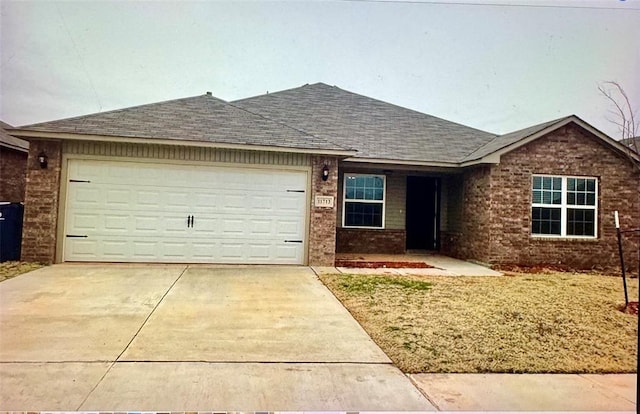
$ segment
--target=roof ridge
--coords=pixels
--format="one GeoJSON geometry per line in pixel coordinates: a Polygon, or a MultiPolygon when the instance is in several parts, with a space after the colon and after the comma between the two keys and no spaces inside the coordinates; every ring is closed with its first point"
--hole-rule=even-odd
{"type": "Polygon", "coordinates": [[[280,125],[293,130],[314,138],[319,139],[336,146],[342,148],[346,150],[354,150],[351,148],[347,148],[323,137],[317,136],[299,128],[294,127],[281,121],[276,120],[264,115],[233,104],[233,102],[226,102],[226,104],[235,108],[239,109],[252,115],[261,117],[261,118],[280,125]]]}
{"type": "Polygon", "coordinates": [[[25,129],[25,128],[38,126],[52,122],[57,122],[77,120],[93,116],[104,115],[136,109],[144,107],[148,107],[175,102],[198,98],[209,97],[224,103],[228,103],[228,102],[208,94],[204,94],[188,97],[170,99],[163,101],[149,103],[114,109],[102,112],[97,112],[65,118],[57,119],[24,125],[19,127],[13,127],[16,129],[25,129]]]}
{"type": "Polygon", "coordinates": [[[495,136],[496,134],[460,123],[429,114],[413,109],[402,106],[376,98],[375,98],[341,88],[336,85],[330,85],[323,82],[317,82],[312,84],[307,83],[299,87],[291,88],[279,91],[244,98],[233,101],[234,102],[241,102],[245,100],[250,100],[259,97],[283,93],[314,86],[323,86],[328,88],[335,89],[343,93],[378,102],[397,108],[404,110],[409,111],[418,115],[423,116],[457,125],[468,129],[477,131],[481,133],[493,135],[495,136]]]}

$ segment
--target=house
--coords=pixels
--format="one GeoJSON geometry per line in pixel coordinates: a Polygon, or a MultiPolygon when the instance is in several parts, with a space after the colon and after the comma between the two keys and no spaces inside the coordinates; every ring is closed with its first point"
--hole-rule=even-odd
{"type": "Polygon", "coordinates": [[[29,142],[12,136],[7,133],[6,129],[13,127],[1,121],[0,122],[0,202],[10,202],[14,203],[24,201],[26,181],[26,165],[29,148],[29,142]]]}
{"type": "Polygon", "coordinates": [[[627,146],[636,152],[640,152],[640,136],[635,137],[631,138],[626,138],[621,140],[621,143],[627,146]]]}
{"type": "Polygon", "coordinates": [[[230,102],[205,95],[25,126],[11,130],[11,134],[31,141],[22,254],[24,259],[47,262],[76,261],[260,263],[333,265],[336,252],[404,253],[408,250],[435,250],[449,255],[490,264],[562,264],[573,267],[616,266],[617,257],[613,211],[619,211],[623,227],[632,227],[640,224],[637,155],[631,162],[625,147],[573,115],[503,135],[495,135],[320,83],[230,102]]]}

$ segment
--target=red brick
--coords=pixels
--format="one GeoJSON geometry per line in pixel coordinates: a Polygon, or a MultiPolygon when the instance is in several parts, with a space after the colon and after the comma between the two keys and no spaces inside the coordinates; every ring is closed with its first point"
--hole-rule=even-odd
{"type": "Polygon", "coordinates": [[[312,167],[311,204],[309,240],[309,265],[316,266],[333,266],[335,261],[336,241],[336,217],[337,213],[338,163],[337,158],[331,157],[321,157],[317,156],[312,158],[312,167]],[[334,197],[334,208],[318,207],[314,205],[315,195],[330,196],[334,197]],[[326,181],[322,180],[321,172],[325,164],[329,167],[329,176],[326,181]]]}
{"type": "Polygon", "coordinates": [[[342,253],[368,253],[391,254],[404,254],[406,250],[406,230],[384,229],[365,229],[337,228],[337,252],[342,253]]]}
{"type": "Polygon", "coordinates": [[[26,182],[26,173],[27,153],[4,147],[0,147],[0,201],[19,202],[24,202],[26,182]]]}
{"type": "MultiPolygon", "coordinates": [[[[465,173],[464,196],[464,221],[461,232],[443,235],[444,244],[449,252],[459,257],[489,263],[532,265],[545,264],[561,265],[577,269],[600,268],[616,268],[619,263],[613,214],[615,210],[619,211],[622,228],[640,228],[640,198],[638,170],[634,168],[626,156],[615,152],[597,138],[575,125],[569,125],[502,156],[499,164],[488,167],[479,167],[465,173]],[[563,239],[539,238],[531,236],[531,184],[533,174],[573,176],[593,176],[598,178],[599,190],[598,219],[598,236],[594,239],[563,239]]],[[[625,245],[626,258],[630,268],[637,270],[637,242],[628,236],[625,245]]]]}
{"type": "Polygon", "coordinates": [[[55,258],[58,207],[61,164],[61,141],[33,140],[30,144],[30,149],[27,164],[27,185],[25,197],[25,209],[23,230],[21,259],[25,261],[39,262],[49,264],[54,262],[55,258]],[[44,151],[48,158],[48,166],[45,170],[40,167],[37,159],[40,151],[44,151]]]}

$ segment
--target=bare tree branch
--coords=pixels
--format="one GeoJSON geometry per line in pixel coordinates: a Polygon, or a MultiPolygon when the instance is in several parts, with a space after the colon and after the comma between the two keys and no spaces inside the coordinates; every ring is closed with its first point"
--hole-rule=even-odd
{"type": "Polygon", "coordinates": [[[625,91],[620,84],[614,81],[606,81],[597,86],[599,91],[615,108],[608,111],[615,116],[615,119],[606,118],[615,125],[620,129],[622,142],[624,145],[637,153],[640,153],[639,142],[640,123],[632,106],[629,98],[625,91]]]}

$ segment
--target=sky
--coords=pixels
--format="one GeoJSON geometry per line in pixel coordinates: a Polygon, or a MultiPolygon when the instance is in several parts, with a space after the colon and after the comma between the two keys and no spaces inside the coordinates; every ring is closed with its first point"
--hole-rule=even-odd
{"type": "Polygon", "coordinates": [[[612,122],[611,105],[596,89],[604,81],[620,82],[636,109],[640,108],[640,0],[528,0],[302,1],[102,2],[12,1],[0,0],[0,120],[16,126],[203,94],[209,90],[214,96],[228,101],[320,82],[494,133],[506,133],[574,113],[613,138],[620,138],[619,128],[612,122]]]}

